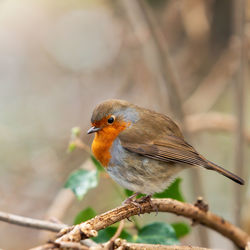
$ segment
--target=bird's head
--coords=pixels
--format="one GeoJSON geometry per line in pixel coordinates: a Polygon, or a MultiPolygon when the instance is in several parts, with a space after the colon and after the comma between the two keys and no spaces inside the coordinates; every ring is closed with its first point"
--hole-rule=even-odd
{"type": "Polygon", "coordinates": [[[113,133],[117,131],[121,131],[134,123],[139,119],[139,114],[135,105],[134,105],[122,100],[111,99],[103,102],[97,106],[94,110],[92,115],[91,120],[92,127],[88,130],[87,134],[96,133],[94,132],[100,133],[104,132],[113,133]]]}

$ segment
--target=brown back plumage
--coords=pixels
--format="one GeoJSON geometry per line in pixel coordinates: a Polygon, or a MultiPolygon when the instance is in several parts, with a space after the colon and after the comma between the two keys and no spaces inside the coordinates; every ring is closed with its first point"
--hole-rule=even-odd
{"type": "Polygon", "coordinates": [[[244,180],[232,173],[207,160],[201,155],[190,145],[185,141],[179,127],[167,116],[145,109],[135,106],[136,109],[140,115],[140,119],[132,126],[123,131],[119,136],[122,146],[126,149],[130,151],[159,161],[180,163],[203,167],[209,170],[213,170],[223,175],[240,184],[244,184],[244,180]]]}

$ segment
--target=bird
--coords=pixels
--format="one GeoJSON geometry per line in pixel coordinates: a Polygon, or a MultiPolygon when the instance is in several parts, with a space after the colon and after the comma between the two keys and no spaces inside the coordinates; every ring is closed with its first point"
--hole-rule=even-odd
{"type": "Polygon", "coordinates": [[[243,185],[245,181],[236,175],[208,160],[196,151],[193,146],[186,142],[180,129],[176,123],[169,117],[165,115],[133,104],[123,100],[113,99],[109,99],[96,106],[92,114],[91,121],[92,126],[87,133],[89,134],[96,133],[91,147],[93,154],[106,170],[112,179],[123,187],[136,193],[125,200],[125,203],[135,202],[134,198],[139,194],[146,194],[145,198],[150,200],[153,194],[164,191],[177,173],[187,168],[194,167],[199,167],[215,171],[223,175],[237,183],[243,185]]]}

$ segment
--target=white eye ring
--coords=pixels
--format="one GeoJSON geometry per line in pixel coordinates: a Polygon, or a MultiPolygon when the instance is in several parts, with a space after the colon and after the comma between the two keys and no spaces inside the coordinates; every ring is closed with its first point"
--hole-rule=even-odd
{"type": "Polygon", "coordinates": [[[106,121],[110,124],[112,124],[115,120],[115,116],[114,115],[110,115],[112,116],[106,121]]]}

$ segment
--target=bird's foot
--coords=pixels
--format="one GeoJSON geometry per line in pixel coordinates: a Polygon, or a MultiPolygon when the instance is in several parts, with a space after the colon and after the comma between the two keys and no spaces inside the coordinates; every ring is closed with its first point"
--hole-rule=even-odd
{"type": "Polygon", "coordinates": [[[148,195],[143,197],[138,201],[141,203],[145,202],[149,202],[149,203],[152,208],[156,213],[157,216],[158,214],[158,207],[153,203],[151,197],[152,199],[152,195],[148,195]]]}
{"type": "Polygon", "coordinates": [[[158,207],[154,204],[153,203],[151,199],[152,196],[151,195],[147,195],[138,199],[136,199],[136,196],[140,194],[137,192],[135,193],[131,196],[126,199],[123,203],[123,205],[126,204],[132,204],[138,208],[139,210],[138,216],[140,216],[141,212],[142,212],[142,208],[141,203],[148,202],[149,202],[149,203],[152,208],[156,213],[157,216],[158,214],[158,207]]]}
{"type": "Polygon", "coordinates": [[[124,205],[127,204],[132,204],[138,208],[139,210],[138,216],[140,216],[140,215],[142,211],[142,206],[138,203],[140,203],[139,201],[141,200],[137,200],[136,197],[136,196],[140,194],[140,193],[137,192],[135,193],[129,197],[125,200],[124,200],[122,204],[124,205]]]}

